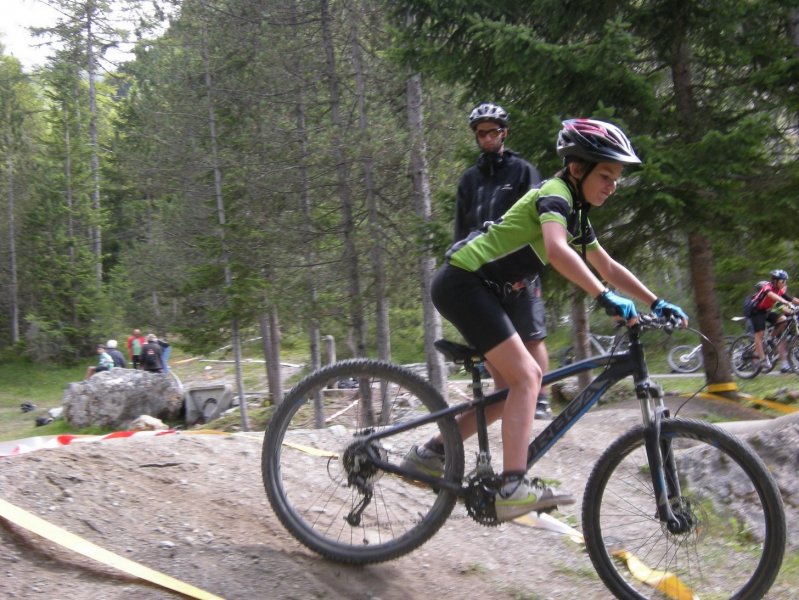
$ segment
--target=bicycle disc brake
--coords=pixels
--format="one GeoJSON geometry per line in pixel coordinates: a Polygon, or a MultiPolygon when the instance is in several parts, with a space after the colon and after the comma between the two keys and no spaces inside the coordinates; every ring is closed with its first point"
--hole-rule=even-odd
{"type": "Polygon", "coordinates": [[[467,512],[471,518],[481,525],[492,527],[500,525],[496,515],[495,502],[495,497],[500,485],[500,479],[497,475],[489,477],[478,477],[469,479],[465,495],[465,505],[467,512]]]}

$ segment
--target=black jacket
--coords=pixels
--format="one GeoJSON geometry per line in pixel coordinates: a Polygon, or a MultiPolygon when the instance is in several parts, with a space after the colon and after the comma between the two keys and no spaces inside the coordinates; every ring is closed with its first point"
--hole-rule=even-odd
{"type": "Polygon", "coordinates": [[[531,189],[537,187],[542,180],[536,167],[511,150],[505,150],[502,155],[482,153],[478,159],[476,164],[465,171],[459,183],[457,191],[454,225],[454,241],[459,241],[487,221],[496,221],[520,198],[531,189]]]}

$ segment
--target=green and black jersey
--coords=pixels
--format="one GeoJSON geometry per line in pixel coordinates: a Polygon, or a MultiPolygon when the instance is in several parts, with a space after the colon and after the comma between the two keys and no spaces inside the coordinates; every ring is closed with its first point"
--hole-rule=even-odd
{"type": "MultiPolygon", "coordinates": [[[[580,232],[580,210],[574,208],[573,192],[562,178],[556,177],[543,183],[540,188],[531,190],[521,198],[497,222],[489,222],[450,248],[446,256],[450,264],[477,274],[489,283],[502,289],[526,278],[539,274],[548,263],[540,224],[551,221],[561,223],[567,231],[569,242],[572,246],[580,247],[583,241],[580,232]]],[[[596,236],[589,223],[585,249],[590,250],[598,247],[596,236]]]]}

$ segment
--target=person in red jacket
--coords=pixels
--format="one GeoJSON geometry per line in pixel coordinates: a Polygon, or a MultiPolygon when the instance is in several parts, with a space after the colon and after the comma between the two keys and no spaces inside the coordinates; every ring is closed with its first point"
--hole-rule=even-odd
{"type": "Polygon", "coordinates": [[[131,336],[127,340],[127,345],[133,369],[141,369],[141,356],[142,348],[147,341],[139,329],[134,329],[131,336]]]}
{"type": "MultiPolygon", "coordinates": [[[[750,317],[754,335],[755,352],[762,363],[767,369],[772,368],[764,349],[764,335],[767,321],[774,326],[774,337],[779,336],[787,324],[787,317],[774,309],[777,304],[786,305],[792,308],[799,304],[799,300],[787,293],[787,287],[788,273],[782,269],[776,269],[770,272],[770,281],[764,285],[756,295],[758,300],[750,317]]],[[[787,355],[786,343],[784,340],[777,346],[782,365],[781,372],[788,373],[792,371],[787,355]]]]}

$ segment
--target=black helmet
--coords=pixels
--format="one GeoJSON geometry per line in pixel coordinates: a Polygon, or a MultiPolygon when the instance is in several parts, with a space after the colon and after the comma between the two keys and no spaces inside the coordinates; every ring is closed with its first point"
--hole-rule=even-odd
{"type": "Polygon", "coordinates": [[[786,280],[787,281],[789,277],[786,271],[782,269],[776,269],[771,271],[770,275],[772,279],[786,280]]]}
{"type": "Polygon", "coordinates": [[[508,126],[509,114],[500,106],[496,104],[488,102],[484,102],[477,105],[472,111],[469,117],[469,125],[474,130],[478,123],[485,121],[497,121],[503,128],[508,126]]]}
{"type": "Polygon", "coordinates": [[[635,153],[629,140],[622,130],[610,123],[592,119],[571,119],[563,122],[563,129],[559,132],[556,145],[557,155],[563,158],[573,157],[594,163],[599,162],[607,162],[625,164],[638,164],[642,162],[635,153]]]}

